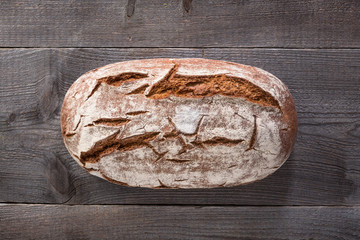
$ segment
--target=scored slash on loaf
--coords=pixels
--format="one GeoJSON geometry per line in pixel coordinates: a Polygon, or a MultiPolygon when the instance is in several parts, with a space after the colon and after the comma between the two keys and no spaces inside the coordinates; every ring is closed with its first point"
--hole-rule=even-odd
{"type": "Polygon", "coordinates": [[[203,59],[147,59],[112,64],[88,72],[75,81],[66,94],[61,113],[61,125],[64,142],[71,155],[78,163],[92,174],[121,185],[155,188],[207,188],[239,185],[262,179],[276,171],[288,158],[294,145],[297,131],[297,117],[294,102],[286,86],[272,74],[258,68],[229,62],[203,59]]]}

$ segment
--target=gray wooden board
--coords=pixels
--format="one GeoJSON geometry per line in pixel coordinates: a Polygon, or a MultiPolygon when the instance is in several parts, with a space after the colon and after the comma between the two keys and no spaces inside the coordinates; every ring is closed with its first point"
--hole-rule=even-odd
{"type": "Polygon", "coordinates": [[[38,203],[99,204],[188,204],[213,205],[360,205],[360,163],[359,159],[360,145],[360,50],[300,50],[278,49],[223,49],[211,48],[207,49],[157,48],[113,49],[105,48],[85,49],[0,49],[0,125],[0,202],[38,203]],[[179,190],[157,190],[119,186],[90,175],[77,164],[69,155],[62,141],[59,124],[61,104],[66,91],[75,80],[86,71],[112,62],[153,57],[202,57],[232,61],[260,67],[278,76],[289,88],[295,99],[299,120],[299,131],[296,145],[288,161],[273,175],[259,182],[243,186],[228,188],[179,190]]]}
{"type": "Polygon", "coordinates": [[[1,240],[12,239],[34,239],[38,240],[45,239],[258,239],[339,239],[356,240],[360,238],[360,207],[349,208],[345,207],[210,207],[182,206],[134,206],[94,205],[90,206],[78,205],[73,206],[55,205],[17,205],[7,204],[0,207],[0,236],[1,240]]]}
{"type": "Polygon", "coordinates": [[[0,47],[211,47],[264,47],[327,48],[360,47],[360,1],[356,0],[338,1],[325,1],[321,0],[303,1],[290,1],[286,0],[266,1],[259,0],[251,1],[246,0],[232,1],[222,0],[200,1],[161,0],[145,1],[121,0],[53,1],[15,0],[11,1],[0,1],[0,47]]]}

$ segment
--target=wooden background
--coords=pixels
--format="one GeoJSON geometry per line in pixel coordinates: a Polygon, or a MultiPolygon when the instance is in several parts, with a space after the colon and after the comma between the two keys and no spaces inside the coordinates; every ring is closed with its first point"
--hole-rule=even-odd
{"type": "Polygon", "coordinates": [[[79,1],[1,0],[0,6],[0,239],[360,239],[360,0],[310,0],[306,1],[284,0],[211,0],[151,0],[95,0],[79,1]],[[276,75],[288,86],[297,106],[299,129],[296,145],[288,161],[273,175],[257,183],[231,188],[177,190],[155,190],[118,186],[89,174],[72,159],[63,144],[60,129],[60,113],[62,101],[68,88],[82,74],[94,68],[118,61],[158,57],[199,57],[231,61],[260,67],[276,75]]]}

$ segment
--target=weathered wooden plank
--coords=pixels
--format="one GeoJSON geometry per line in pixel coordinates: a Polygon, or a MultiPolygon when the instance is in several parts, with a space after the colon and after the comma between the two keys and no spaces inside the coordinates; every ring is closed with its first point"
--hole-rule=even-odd
{"type": "Polygon", "coordinates": [[[177,204],[266,205],[347,205],[360,204],[360,165],[358,154],[360,150],[360,79],[360,50],[295,50],[261,49],[137,49],[84,49],[4,50],[0,51],[1,84],[0,89],[1,156],[0,167],[0,202],[94,204],[177,204]],[[230,188],[179,190],[156,190],[118,186],[92,176],[80,168],[76,162],[72,160],[62,142],[59,123],[60,105],[68,87],[83,73],[93,68],[113,62],[125,60],[156,57],[202,57],[227,60],[261,67],[275,74],[287,84],[294,97],[299,114],[299,133],[295,148],[289,160],[273,175],[259,182],[243,186],[230,188]]]}
{"type": "Polygon", "coordinates": [[[360,207],[347,208],[341,207],[229,207],[159,206],[130,206],[98,205],[90,206],[78,205],[74,206],[54,205],[8,205],[0,206],[0,238],[5,239],[133,239],[264,239],[360,239],[359,221],[360,217],[360,207]]]}
{"type": "Polygon", "coordinates": [[[17,1],[0,1],[0,47],[211,47],[279,47],[310,48],[329,48],[360,47],[360,4],[358,0],[344,1],[325,1],[321,0],[295,1],[280,0],[272,1],[218,1],[164,1],[160,0],[146,1],[113,0],[99,1],[94,0],[82,1],[43,1],[17,0],[17,1]]]}

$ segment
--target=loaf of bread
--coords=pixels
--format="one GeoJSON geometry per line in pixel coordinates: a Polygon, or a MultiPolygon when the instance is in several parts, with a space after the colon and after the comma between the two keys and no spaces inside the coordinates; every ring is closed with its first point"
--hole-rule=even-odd
{"type": "Polygon", "coordinates": [[[297,131],[297,117],[294,102],[286,86],[277,78],[271,74],[258,68],[229,62],[203,59],[149,59],[115,63],[88,72],[75,81],[66,94],[61,111],[61,127],[65,145],[73,158],[92,174],[117,184],[130,186],[154,188],[208,188],[240,185],[262,179],[274,172],[287,160],[294,145],[297,131]]]}

